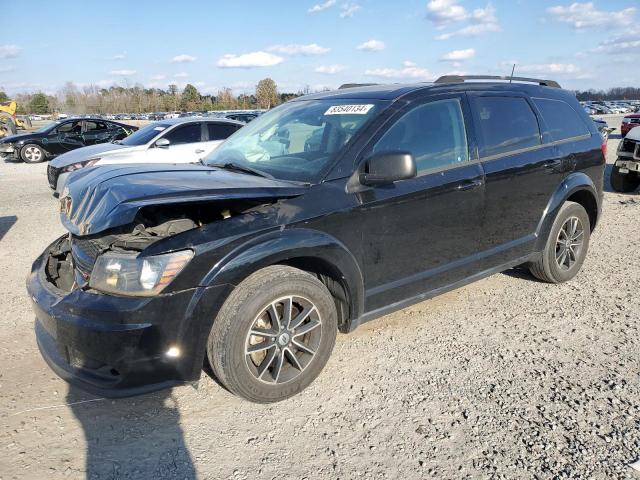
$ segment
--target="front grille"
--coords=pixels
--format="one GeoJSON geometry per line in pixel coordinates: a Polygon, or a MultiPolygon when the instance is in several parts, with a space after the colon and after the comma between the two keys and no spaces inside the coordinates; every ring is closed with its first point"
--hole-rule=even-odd
{"type": "Polygon", "coordinates": [[[83,239],[73,237],[71,244],[71,250],[74,266],[85,278],[88,278],[92,270],[98,255],[100,254],[104,247],[96,240],[92,239],[83,239]]]}
{"type": "Polygon", "coordinates": [[[61,169],[56,168],[51,165],[48,165],[47,171],[47,175],[49,184],[52,189],[56,189],[57,185],[58,178],[61,172],[61,169]]]}

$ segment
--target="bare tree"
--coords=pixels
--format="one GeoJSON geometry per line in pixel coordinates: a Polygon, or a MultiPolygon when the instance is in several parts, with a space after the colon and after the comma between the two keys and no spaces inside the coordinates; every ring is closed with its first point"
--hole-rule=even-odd
{"type": "Polygon", "coordinates": [[[264,108],[268,109],[278,104],[279,98],[276,82],[270,78],[266,78],[259,81],[256,87],[256,97],[259,108],[264,108]]]}

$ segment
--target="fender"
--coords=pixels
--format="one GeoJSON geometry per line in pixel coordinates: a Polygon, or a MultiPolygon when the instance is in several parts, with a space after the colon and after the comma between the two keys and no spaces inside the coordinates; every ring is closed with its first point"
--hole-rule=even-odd
{"type": "Polygon", "coordinates": [[[545,209],[536,229],[536,239],[535,251],[543,251],[546,241],[554,221],[562,204],[575,193],[579,191],[586,191],[590,193],[595,200],[598,207],[598,219],[601,211],[601,200],[596,188],[591,178],[583,172],[574,172],[567,176],[561,183],[552,195],[545,209]]]}
{"type": "Polygon", "coordinates": [[[263,267],[303,257],[311,257],[331,266],[339,277],[347,293],[350,319],[357,318],[364,312],[364,285],[362,272],[354,256],[344,244],[334,237],[326,233],[314,230],[301,228],[293,228],[273,231],[252,239],[236,248],[219,261],[205,277],[202,286],[212,286],[225,284],[236,285],[249,275],[263,267]]]}

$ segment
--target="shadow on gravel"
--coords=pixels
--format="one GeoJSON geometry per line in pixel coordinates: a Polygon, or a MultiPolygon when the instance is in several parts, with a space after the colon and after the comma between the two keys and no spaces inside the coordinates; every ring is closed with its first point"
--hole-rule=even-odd
{"type": "Polygon", "coordinates": [[[99,402],[81,403],[90,396],[70,385],[67,400],[73,413],[82,426],[86,441],[86,479],[95,480],[112,480],[124,478],[167,479],[179,478],[187,480],[196,479],[196,473],[191,456],[186,446],[180,423],[180,413],[171,390],[167,390],[134,398],[114,400],[107,399],[99,402]]]}
{"type": "Polygon", "coordinates": [[[525,280],[537,283],[545,283],[533,276],[530,272],[527,267],[514,267],[514,268],[501,272],[503,274],[510,277],[518,279],[525,280]]]}
{"type": "Polygon", "coordinates": [[[0,217],[0,239],[1,241],[4,236],[11,228],[17,221],[17,216],[13,215],[9,215],[11,216],[4,216],[0,217]]]}

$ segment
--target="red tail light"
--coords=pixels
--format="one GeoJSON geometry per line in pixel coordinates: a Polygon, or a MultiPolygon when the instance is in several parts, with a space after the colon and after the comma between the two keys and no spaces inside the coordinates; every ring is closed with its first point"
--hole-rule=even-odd
{"type": "Polygon", "coordinates": [[[607,148],[607,140],[605,139],[601,145],[601,150],[606,160],[607,148]]]}

